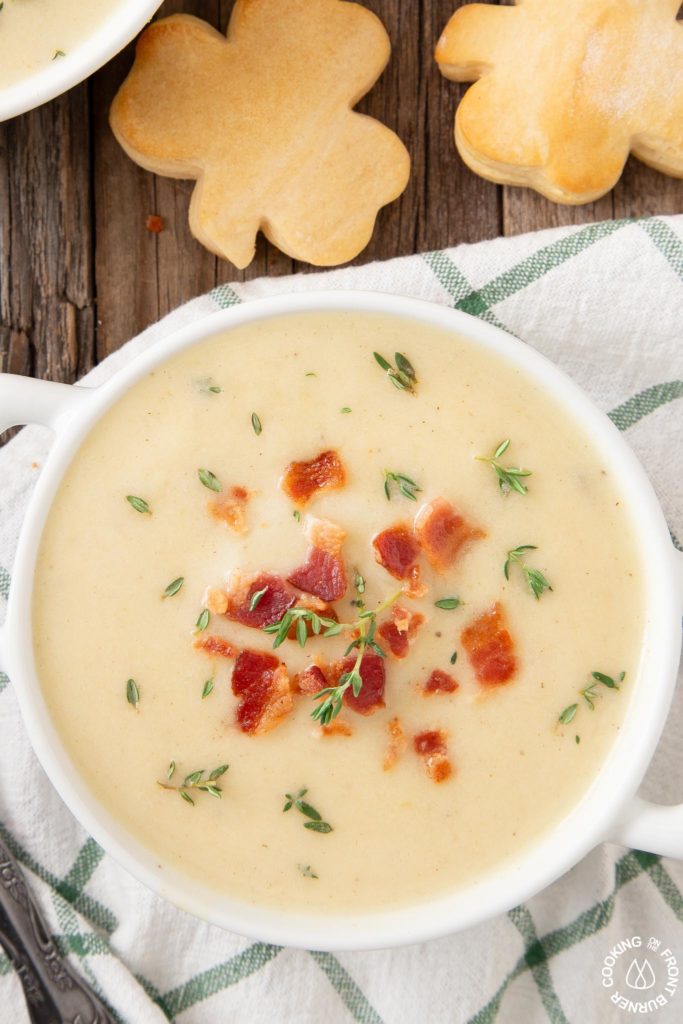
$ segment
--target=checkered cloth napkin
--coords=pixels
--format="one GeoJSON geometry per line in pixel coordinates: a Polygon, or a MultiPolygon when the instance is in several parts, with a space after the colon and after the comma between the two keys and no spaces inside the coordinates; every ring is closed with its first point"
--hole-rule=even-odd
{"type": "MultiPolygon", "coordinates": [[[[508,914],[458,935],[403,949],[335,955],[283,949],[230,934],[197,921],[154,896],[114,863],[69,814],[42,772],[28,744],[10,680],[0,675],[0,835],[21,862],[46,914],[56,941],[125,1024],[321,1024],[535,1024],[617,1024],[639,1018],[668,1024],[683,1019],[683,990],[646,1017],[615,1006],[601,980],[606,958],[617,944],[637,935],[659,974],[656,989],[623,989],[639,1000],[660,990],[662,951],[670,949],[683,969],[683,864],[612,846],[602,846],[550,888],[508,914]]],[[[654,482],[674,537],[683,539],[683,475],[680,455],[683,433],[683,217],[607,223],[504,239],[328,273],[223,286],[179,309],[106,360],[86,378],[96,384],[172,330],[228,306],[262,296],[298,290],[356,288],[408,295],[455,307],[503,327],[547,355],[578,382],[626,435],[654,482]]],[[[27,501],[51,442],[47,431],[31,426],[0,452],[0,617],[4,614],[18,532],[27,501]]],[[[664,803],[683,800],[683,694],[679,694],[645,787],[645,795],[664,803]]],[[[7,960],[0,958],[0,1023],[19,1024],[27,1019],[19,984],[7,960]]]]}

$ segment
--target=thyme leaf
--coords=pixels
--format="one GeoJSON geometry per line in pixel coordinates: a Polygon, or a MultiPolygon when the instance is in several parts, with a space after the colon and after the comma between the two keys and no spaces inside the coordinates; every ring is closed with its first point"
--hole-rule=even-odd
{"type": "Polygon", "coordinates": [[[499,461],[500,457],[506,453],[511,443],[510,439],[506,439],[499,444],[491,456],[475,456],[476,460],[488,463],[492,467],[497,478],[501,491],[506,494],[512,491],[525,495],[529,490],[523,482],[522,478],[532,475],[532,471],[516,467],[502,467],[499,461]]]}
{"type": "Polygon", "coordinates": [[[198,476],[201,483],[209,489],[215,492],[220,492],[221,488],[221,485],[218,479],[213,472],[205,468],[200,468],[198,471],[198,476]]]}
{"type": "Polygon", "coordinates": [[[297,867],[301,874],[305,877],[314,879],[318,879],[319,877],[314,871],[310,865],[297,864],[297,867]]]}
{"type": "Polygon", "coordinates": [[[262,432],[262,424],[260,419],[258,415],[254,412],[251,416],[251,422],[254,432],[258,437],[262,432]]]}
{"type": "Polygon", "coordinates": [[[249,605],[249,610],[250,612],[254,611],[268,590],[268,586],[254,592],[251,597],[249,605]]]}
{"type": "Polygon", "coordinates": [[[421,488],[412,479],[401,473],[385,470],[384,473],[384,489],[387,500],[391,500],[391,483],[396,484],[400,493],[409,500],[417,501],[417,493],[421,492],[421,488]]]}
{"type": "Polygon", "coordinates": [[[414,393],[417,382],[417,377],[414,368],[408,358],[404,354],[396,352],[394,357],[396,366],[394,366],[378,352],[373,352],[373,356],[380,367],[386,373],[394,387],[400,390],[414,393]]]}
{"type": "Polygon", "coordinates": [[[196,622],[195,629],[197,633],[203,632],[208,626],[210,619],[210,612],[208,608],[204,608],[200,613],[196,622]]]}
{"type": "Polygon", "coordinates": [[[523,554],[528,551],[537,550],[536,546],[527,544],[508,551],[506,560],[503,569],[505,578],[509,580],[509,572],[512,565],[519,565],[528,586],[535,599],[539,600],[541,596],[546,590],[552,592],[553,588],[543,574],[538,570],[528,566],[523,559],[523,554]]]}
{"type": "Polygon", "coordinates": [[[127,495],[126,499],[133,508],[138,512],[144,514],[151,514],[151,510],[147,501],[140,497],[132,495],[127,495]]]}
{"type": "MultiPolygon", "coordinates": [[[[579,695],[586,703],[590,710],[595,710],[595,703],[601,695],[599,688],[600,684],[608,689],[619,690],[619,685],[625,678],[626,674],[623,670],[616,679],[599,671],[592,671],[591,676],[592,681],[586,686],[578,691],[579,695]]],[[[580,703],[573,703],[563,710],[558,719],[560,724],[567,725],[573,720],[580,707],[580,703]]],[[[581,742],[577,736],[576,743],[581,742]]]]}
{"type": "Polygon", "coordinates": [[[202,691],[201,697],[203,699],[210,695],[214,688],[214,681],[213,677],[205,681],[202,691]]]}
{"type": "Polygon", "coordinates": [[[455,610],[463,603],[459,597],[450,597],[437,600],[434,606],[442,610],[455,610]]]}
{"type": "Polygon", "coordinates": [[[179,592],[183,585],[184,581],[184,577],[178,577],[166,586],[161,599],[173,596],[179,592]]]}
{"type": "Polygon", "coordinates": [[[131,678],[127,680],[126,687],[126,697],[129,704],[136,710],[138,710],[140,699],[140,693],[139,688],[134,679],[131,678]]]}

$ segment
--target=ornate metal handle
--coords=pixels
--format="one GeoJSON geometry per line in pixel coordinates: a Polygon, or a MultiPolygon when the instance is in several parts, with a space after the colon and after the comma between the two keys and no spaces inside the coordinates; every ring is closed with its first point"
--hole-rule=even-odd
{"type": "Polygon", "coordinates": [[[61,956],[51,938],[36,902],[26,885],[17,862],[4,844],[0,840],[0,944],[13,964],[23,987],[30,1019],[35,1024],[114,1024],[114,1019],[97,996],[61,956]]]}

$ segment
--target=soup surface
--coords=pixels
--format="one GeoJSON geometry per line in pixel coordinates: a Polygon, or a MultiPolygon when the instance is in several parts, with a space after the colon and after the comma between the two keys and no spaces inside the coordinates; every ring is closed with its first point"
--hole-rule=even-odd
{"type": "Polygon", "coordinates": [[[0,89],[14,85],[49,66],[51,61],[62,59],[80,45],[102,25],[113,10],[121,6],[120,0],[6,0],[0,11],[0,89]]]}
{"type": "Polygon", "coordinates": [[[637,669],[643,626],[643,586],[637,546],[617,485],[580,429],[519,370],[457,336],[410,320],[359,313],[312,313],[276,318],[232,329],[181,353],[140,382],[100,420],[67,470],[43,534],[36,571],[33,625],[38,672],[55,722],[76,765],[102,804],[160,860],[242,900],[298,910],[348,912],[409,902],[464,884],[513,857],[565,815],[595,777],[623,718],[637,669]]]}

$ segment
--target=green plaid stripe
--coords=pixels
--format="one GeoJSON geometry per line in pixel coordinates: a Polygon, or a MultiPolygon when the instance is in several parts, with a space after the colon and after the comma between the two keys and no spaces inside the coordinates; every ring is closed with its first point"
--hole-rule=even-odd
{"type": "Polygon", "coordinates": [[[5,689],[9,682],[8,676],[4,673],[0,671],[0,694],[5,689]]]}
{"type": "Polygon", "coordinates": [[[643,418],[662,406],[683,396],[683,381],[678,380],[668,382],[652,386],[629,399],[608,414],[613,423],[623,432],[643,418]]]}
{"type": "Polygon", "coordinates": [[[353,1017],[358,1024],[383,1024],[382,1019],[359,987],[336,957],[329,953],[312,951],[310,955],[322,970],[353,1017]]]}
{"type": "Polygon", "coordinates": [[[220,308],[224,309],[240,303],[242,301],[230,284],[223,284],[216,287],[209,293],[209,296],[220,308]]]}
{"type": "Polygon", "coordinates": [[[10,582],[10,575],[4,567],[0,566],[0,597],[7,599],[9,594],[10,582]]]}
{"type": "Polygon", "coordinates": [[[640,224],[641,228],[665,258],[678,278],[683,278],[683,244],[678,236],[668,224],[658,218],[641,220],[640,224]]]}
{"type": "Polygon", "coordinates": [[[525,906],[521,905],[509,912],[508,916],[522,936],[526,944],[525,961],[531,972],[538,989],[543,1005],[552,1024],[569,1024],[553,985],[550,970],[543,946],[538,937],[535,925],[531,914],[525,906]]]}

